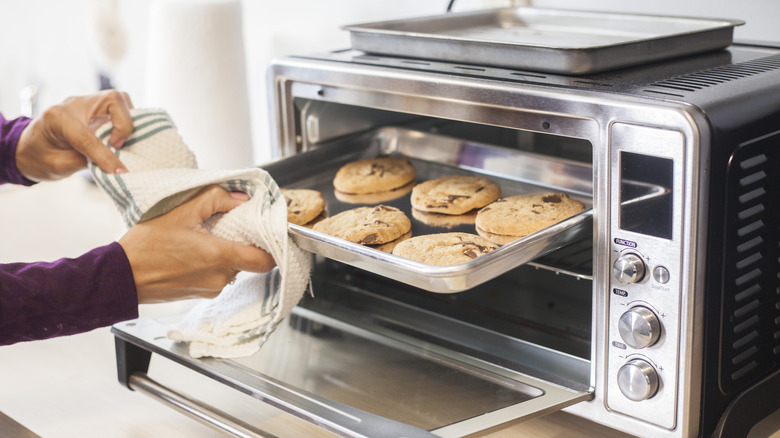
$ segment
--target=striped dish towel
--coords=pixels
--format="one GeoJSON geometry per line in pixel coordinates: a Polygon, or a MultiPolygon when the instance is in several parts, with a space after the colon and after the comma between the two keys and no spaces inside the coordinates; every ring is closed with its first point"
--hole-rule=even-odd
{"type": "MultiPolygon", "coordinates": [[[[198,170],[195,156],[185,144],[167,113],[156,109],[135,109],[131,111],[135,129],[119,150],[113,150],[130,172],[121,175],[104,173],[92,162],[89,167],[95,181],[114,201],[128,227],[164,214],[186,201],[207,185],[217,184],[230,191],[240,191],[248,194],[250,199],[228,213],[214,215],[204,225],[213,235],[240,243],[261,247],[272,255],[278,267],[266,274],[242,273],[234,285],[229,285],[215,298],[197,303],[168,334],[171,339],[188,343],[192,357],[239,357],[251,355],[259,349],[280,321],[285,318],[310,286],[311,256],[299,248],[288,235],[286,203],[278,186],[268,173],[258,168],[238,170],[198,170]]],[[[97,137],[107,145],[113,127],[110,122],[96,130],[97,137]]]]}

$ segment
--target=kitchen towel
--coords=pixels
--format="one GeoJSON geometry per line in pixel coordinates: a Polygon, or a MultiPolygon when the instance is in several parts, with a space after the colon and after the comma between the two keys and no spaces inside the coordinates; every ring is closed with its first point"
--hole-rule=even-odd
{"type": "Polygon", "coordinates": [[[253,149],[245,50],[242,20],[243,12],[241,0],[155,0],[150,4],[145,81],[144,106],[165,108],[177,124],[179,132],[196,155],[201,169],[233,169],[249,167],[255,163],[253,149]]]}
{"type": "MultiPolygon", "coordinates": [[[[190,310],[179,324],[168,333],[173,340],[189,342],[191,356],[237,357],[250,355],[257,351],[280,321],[285,318],[310,286],[311,256],[299,248],[287,234],[287,214],[286,203],[278,186],[268,173],[259,168],[236,170],[197,169],[196,157],[183,141],[171,119],[165,111],[156,109],[132,109],[134,130],[120,149],[112,149],[130,172],[123,174],[106,174],[91,162],[89,167],[96,183],[113,199],[128,227],[164,214],[192,197],[205,186],[217,184],[231,191],[239,191],[249,194],[250,199],[229,212],[213,216],[204,225],[213,235],[241,243],[261,247],[272,255],[278,267],[266,274],[241,275],[236,283],[228,286],[214,299],[202,301],[190,310]]],[[[97,129],[96,134],[107,146],[113,128],[110,122],[97,129]]]]}

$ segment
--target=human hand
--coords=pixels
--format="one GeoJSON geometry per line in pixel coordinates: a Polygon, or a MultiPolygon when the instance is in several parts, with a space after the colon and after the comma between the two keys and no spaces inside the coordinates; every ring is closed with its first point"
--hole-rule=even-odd
{"type": "Polygon", "coordinates": [[[134,226],[119,241],[129,260],[133,274],[140,303],[161,302],[200,297],[211,298],[217,295],[240,271],[267,272],[275,266],[273,258],[265,251],[256,247],[243,245],[213,236],[203,227],[203,223],[214,214],[228,212],[249,198],[244,193],[230,193],[218,186],[211,186],[202,190],[192,199],[166,214],[134,226]]]}
{"type": "Polygon", "coordinates": [[[94,134],[94,130],[107,121],[112,121],[114,128],[108,142],[117,150],[133,130],[133,123],[129,111],[133,106],[129,96],[125,93],[114,90],[106,90],[93,95],[68,98],[61,104],[50,107],[38,118],[32,121],[21,134],[16,151],[16,165],[21,174],[33,181],[56,180],[66,177],[86,167],[87,157],[105,172],[110,174],[127,172],[126,168],[110,149],[105,146],[94,134]]]}

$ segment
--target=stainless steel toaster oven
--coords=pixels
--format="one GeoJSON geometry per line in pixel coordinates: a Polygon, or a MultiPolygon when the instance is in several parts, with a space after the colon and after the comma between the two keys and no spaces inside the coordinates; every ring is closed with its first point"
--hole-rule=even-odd
{"type": "MultiPolygon", "coordinates": [[[[563,191],[587,205],[583,213],[462,265],[434,268],[290,224],[290,234],[315,258],[314,296],[307,296],[255,357],[235,360],[191,359],[184,348],[164,338],[165,324],[148,318],[115,326],[120,381],[135,389],[159,394],[161,389],[144,374],[154,352],[342,436],[465,436],[485,433],[559,409],[630,434],[655,437],[742,436],[760,419],[780,408],[780,154],[780,48],[736,43],[724,49],[585,75],[570,75],[351,50],[279,60],[269,70],[270,105],[277,160],[265,167],[282,187],[319,189],[326,198],[329,215],[352,206],[334,197],[331,181],[336,170],[347,161],[379,155],[404,155],[414,164],[420,181],[447,174],[482,174],[498,182],[505,196],[543,190],[563,191]]],[[[473,232],[473,224],[436,224],[413,218],[407,195],[388,202],[410,213],[414,234],[456,230],[473,232]]]]}

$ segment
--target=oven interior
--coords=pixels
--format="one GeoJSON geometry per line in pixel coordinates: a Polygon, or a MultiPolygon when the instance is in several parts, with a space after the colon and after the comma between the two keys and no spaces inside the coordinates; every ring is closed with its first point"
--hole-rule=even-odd
{"type": "MultiPolygon", "coordinates": [[[[465,291],[454,293],[431,292],[345,263],[317,255],[313,277],[314,297],[306,297],[300,306],[323,312],[353,312],[365,326],[382,325],[412,335],[426,343],[438,343],[490,362],[553,380],[565,378],[577,386],[590,384],[588,366],[553,377],[548,374],[561,366],[546,362],[551,356],[529,352],[551,351],[590,363],[593,290],[593,223],[592,218],[583,231],[560,247],[465,291]],[[438,331],[432,320],[446,328],[438,331]],[[503,350],[495,345],[513,346],[503,350]],[[495,338],[492,345],[485,337],[495,338]]],[[[410,151],[417,165],[423,161],[435,162],[441,153],[423,151],[435,136],[451,139],[453,147],[476,144],[501,156],[518,153],[520,158],[531,157],[551,162],[550,169],[568,169],[562,164],[572,163],[589,174],[570,178],[566,175],[527,174],[527,169],[512,166],[513,160],[497,164],[460,157],[454,166],[456,171],[482,174],[503,181],[521,181],[535,185],[541,190],[563,190],[592,200],[593,145],[586,139],[397,112],[301,98],[294,99],[296,119],[296,150],[302,155],[331,150],[345,160],[354,159],[349,144],[380,140],[376,152],[410,151]],[[395,146],[410,136],[392,136],[398,129],[414,133],[414,145],[395,146]]],[[[281,186],[301,187],[301,181],[287,175],[277,175],[269,168],[281,186]]],[[[423,174],[417,176],[418,182],[440,175],[425,174],[427,168],[422,163],[423,174]]],[[[437,231],[462,231],[475,233],[473,224],[459,229],[441,229],[437,231]]],[[[295,324],[307,324],[294,316],[295,324]]],[[[332,205],[336,200],[328,199],[329,213],[332,205]]]]}

